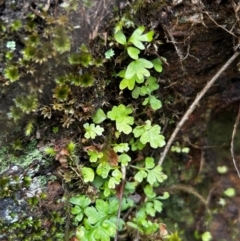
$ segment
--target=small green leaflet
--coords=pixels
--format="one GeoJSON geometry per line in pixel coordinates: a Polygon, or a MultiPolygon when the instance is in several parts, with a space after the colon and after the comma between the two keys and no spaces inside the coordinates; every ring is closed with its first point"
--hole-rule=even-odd
{"type": "Polygon", "coordinates": [[[155,70],[156,71],[160,73],[161,73],[163,68],[162,67],[162,61],[158,58],[155,59],[151,61],[153,64],[153,66],[155,70]]]}
{"type": "Polygon", "coordinates": [[[142,96],[149,95],[155,90],[159,89],[159,85],[157,83],[157,79],[154,77],[151,76],[148,78],[147,79],[144,86],[141,87],[140,91],[140,95],[142,96]]]}
{"type": "Polygon", "coordinates": [[[157,110],[161,108],[162,106],[162,102],[154,96],[150,95],[152,96],[147,97],[142,104],[145,106],[145,105],[150,104],[150,106],[151,106],[153,110],[157,110]]]}
{"type": "Polygon", "coordinates": [[[118,75],[119,76],[123,78],[121,82],[120,81],[120,86],[119,86],[122,91],[123,89],[127,88],[132,91],[135,86],[135,82],[139,83],[143,83],[144,82],[144,78],[143,76],[140,80],[137,75],[135,75],[131,78],[129,79],[125,78],[125,76],[126,70],[123,70],[119,72],[118,75]]]}
{"type": "Polygon", "coordinates": [[[159,85],[157,83],[157,79],[155,77],[149,76],[151,77],[148,77],[144,85],[140,87],[136,86],[132,92],[132,96],[133,98],[137,98],[140,96],[138,95],[143,96],[148,95],[150,96],[153,91],[159,89],[159,85]]]}
{"type": "Polygon", "coordinates": [[[113,150],[116,152],[120,152],[120,153],[129,151],[130,148],[129,147],[128,143],[122,143],[118,144],[113,144],[113,150]]]}
{"type": "Polygon", "coordinates": [[[101,152],[99,152],[95,150],[88,150],[87,152],[90,157],[90,162],[95,162],[99,159],[103,157],[103,153],[101,152]]]}
{"type": "Polygon", "coordinates": [[[162,102],[153,95],[152,94],[151,95],[152,91],[159,89],[159,85],[157,83],[157,79],[151,76],[146,80],[146,81],[144,86],[140,87],[136,86],[132,92],[132,96],[133,98],[137,98],[140,96],[138,95],[143,96],[148,95],[147,99],[146,97],[142,104],[145,105],[150,104],[151,108],[154,110],[160,109],[162,106],[162,102]]]}
{"type": "Polygon", "coordinates": [[[115,40],[120,44],[125,45],[127,44],[126,37],[122,31],[120,30],[121,31],[117,31],[114,35],[115,40]]]}
{"type": "Polygon", "coordinates": [[[156,197],[156,192],[154,191],[152,186],[148,184],[148,186],[147,184],[144,188],[144,192],[146,195],[148,199],[152,199],[156,197]]]}
{"type": "Polygon", "coordinates": [[[226,166],[218,166],[217,169],[218,173],[222,174],[227,173],[228,169],[228,167],[226,166]]]}
{"type": "Polygon", "coordinates": [[[137,173],[134,177],[134,179],[140,183],[144,180],[143,179],[147,177],[147,172],[145,170],[141,170],[138,172],[137,173]]]}
{"type": "Polygon", "coordinates": [[[147,182],[151,185],[153,185],[155,183],[162,183],[167,177],[162,171],[162,167],[158,165],[156,166],[155,167],[154,159],[149,157],[148,156],[145,160],[145,168],[141,168],[136,174],[134,177],[134,179],[141,183],[145,177],[146,179],[147,177],[147,182]]]}
{"type": "Polygon", "coordinates": [[[83,126],[86,132],[84,136],[85,138],[90,139],[90,138],[93,139],[98,135],[100,136],[104,130],[103,128],[98,125],[92,124],[89,125],[89,123],[85,123],[83,126]]]}
{"type": "Polygon", "coordinates": [[[138,56],[140,52],[139,49],[138,49],[134,47],[128,47],[127,50],[128,54],[131,58],[136,60],[136,59],[140,58],[138,56]]]}
{"type": "Polygon", "coordinates": [[[162,168],[158,165],[156,167],[150,170],[148,170],[147,180],[152,186],[155,182],[162,183],[166,178],[167,180],[167,176],[162,172],[162,168]]]}
{"type": "Polygon", "coordinates": [[[138,59],[133,61],[128,65],[126,70],[125,77],[126,79],[130,79],[136,75],[138,78],[139,79],[143,79],[145,75],[145,77],[149,77],[150,75],[149,69],[153,67],[153,64],[149,61],[145,59],[141,58],[138,59]]]}
{"type": "Polygon", "coordinates": [[[122,166],[127,166],[130,161],[131,161],[131,157],[129,155],[125,154],[121,154],[119,157],[119,161],[120,161],[122,166]]]}
{"type": "Polygon", "coordinates": [[[103,110],[101,108],[99,109],[98,109],[94,115],[92,117],[93,122],[96,124],[102,123],[107,117],[103,110]]]}
{"type": "Polygon", "coordinates": [[[130,141],[131,146],[131,150],[134,151],[138,150],[142,150],[145,146],[143,143],[142,144],[138,138],[135,142],[134,140],[133,137],[130,141]]]}
{"type": "Polygon", "coordinates": [[[117,186],[116,185],[120,184],[122,177],[122,173],[117,169],[112,172],[112,176],[110,178],[108,183],[108,187],[111,189],[113,189],[117,186]]]}
{"type": "Polygon", "coordinates": [[[233,188],[228,188],[224,191],[224,195],[226,195],[228,197],[234,197],[236,193],[236,190],[233,188]]]}
{"type": "Polygon", "coordinates": [[[145,27],[143,26],[138,27],[136,30],[135,30],[131,36],[128,41],[129,42],[133,44],[138,48],[142,50],[146,49],[145,48],[142,42],[151,42],[153,38],[154,32],[152,31],[147,32],[149,33],[143,34],[143,33],[145,29],[145,27]]]}
{"type": "Polygon", "coordinates": [[[84,208],[88,206],[91,202],[90,198],[86,197],[88,196],[82,195],[77,196],[71,197],[69,201],[70,201],[70,203],[77,205],[78,205],[82,208],[84,208]]]}
{"type": "Polygon", "coordinates": [[[80,222],[83,218],[83,211],[86,207],[90,205],[91,201],[90,198],[89,198],[84,195],[81,195],[77,196],[70,198],[69,202],[75,205],[71,210],[71,213],[75,215],[75,219],[80,222]]]}
{"type": "MultiPolygon", "coordinates": [[[[206,232],[202,234],[202,241],[211,241],[212,240],[212,236],[210,232],[208,231],[206,231],[206,232]]],[[[174,239],[178,241],[179,240],[181,239],[174,239]]]]}
{"type": "Polygon", "coordinates": [[[108,59],[109,59],[115,55],[114,51],[111,49],[110,49],[106,51],[105,54],[105,58],[108,59]]]}
{"type": "Polygon", "coordinates": [[[160,135],[160,131],[161,129],[159,125],[156,125],[152,126],[150,120],[147,120],[145,125],[135,127],[133,130],[133,131],[135,138],[136,138],[140,137],[140,141],[144,144],[149,143],[152,148],[154,148],[161,147],[165,145],[165,139],[163,135],[160,135]]]}
{"type": "Polygon", "coordinates": [[[84,182],[91,182],[93,181],[95,176],[94,172],[92,168],[84,167],[81,169],[81,174],[82,172],[84,182]]]}
{"type": "Polygon", "coordinates": [[[112,110],[107,113],[108,118],[114,121],[116,121],[116,127],[118,131],[127,134],[131,133],[132,129],[131,125],[135,124],[134,123],[134,118],[128,115],[132,113],[132,112],[131,108],[129,108],[122,104],[118,105],[120,106],[114,106],[112,110]]]}
{"type": "Polygon", "coordinates": [[[102,164],[101,162],[99,166],[98,164],[97,171],[96,170],[97,174],[103,178],[107,178],[109,174],[109,172],[112,168],[108,162],[102,162],[102,164]]]}
{"type": "Polygon", "coordinates": [[[94,207],[87,207],[84,211],[84,212],[87,217],[84,223],[85,228],[84,228],[79,232],[79,236],[81,236],[81,240],[102,241],[110,241],[111,236],[113,238],[116,233],[117,228],[116,223],[116,217],[118,209],[118,202],[117,200],[113,200],[112,199],[111,204],[100,199],[96,199],[96,206],[94,207]]]}

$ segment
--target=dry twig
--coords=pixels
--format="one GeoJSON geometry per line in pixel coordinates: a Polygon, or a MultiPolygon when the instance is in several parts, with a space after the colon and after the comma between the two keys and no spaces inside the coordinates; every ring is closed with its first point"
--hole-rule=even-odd
{"type": "Polygon", "coordinates": [[[240,173],[238,168],[236,162],[234,155],[234,139],[236,134],[238,123],[239,125],[240,117],[240,104],[239,106],[238,115],[237,115],[233,130],[232,134],[231,147],[231,156],[232,154],[233,163],[239,177],[240,179],[240,173]]]}
{"type": "Polygon", "coordinates": [[[215,25],[221,28],[225,31],[230,34],[236,38],[238,38],[233,32],[228,30],[223,26],[219,24],[210,16],[209,12],[205,11],[202,12],[205,13],[214,24],[217,24],[215,25]]]}

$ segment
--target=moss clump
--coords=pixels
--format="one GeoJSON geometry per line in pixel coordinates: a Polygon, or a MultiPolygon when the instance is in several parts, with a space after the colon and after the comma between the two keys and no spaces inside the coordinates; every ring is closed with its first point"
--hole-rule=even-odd
{"type": "Polygon", "coordinates": [[[65,85],[60,85],[62,86],[57,86],[54,91],[53,97],[60,101],[65,101],[69,98],[68,97],[71,90],[69,86],[65,85]]]}
{"type": "Polygon", "coordinates": [[[20,74],[18,69],[19,68],[13,65],[11,65],[7,66],[4,70],[4,76],[5,78],[11,80],[9,81],[14,82],[20,79],[20,74]]]}

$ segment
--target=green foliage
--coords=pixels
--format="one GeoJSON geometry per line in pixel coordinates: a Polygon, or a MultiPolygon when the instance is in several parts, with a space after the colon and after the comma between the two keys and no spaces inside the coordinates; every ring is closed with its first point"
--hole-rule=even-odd
{"type": "Polygon", "coordinates": [[[83,126],[86,132],[84,136],[86,137],[84,138],[90,139],[88,138],[95,139],[96,136],[98,136],[96,135],[101,136],[104,130],[103,128],[98,125],[93,124],[85,123],[83,126]]]}
{"type": "Polygon", "coordinates": [[[103,157],[103,153],[96,150],[88,150],[87,152],[90,158],[90,160],[89,158],[90,162],[95,162],[99,159],[103,157]]]}
{"type": "Polygon", "coordinates": [[[85,87],[89,87],[93,85],[94,81],[94,79],[90,74],[86,73],[80,76],[80,86],[85,87]]]}
{"type": "Polygon", "coordinates": [[[125,35],[124,34],[120,29],[119,31],[115,32],[114,37],[114,38],[119,44],[126,45],[127,44],[127,40],[125,35]]]}
{"type": "Polygon", "coordinates": [[[83,195],[78,195],[80,196],[77,196],[70,198],[69,202],[75,205],[71,210],[71,213],[75,215],[75,220],[79,222],[82,221],[84,213],[84,209],[90,205],[91,203],[91,199],[83,195]]]}
{"type": "Polygon", "coordinates": [[[98,198],[95,202],[95,206],[89,206],[91,201],[87,196],[80,196],[74,197],[70,199],[70,202],[75,205],[71,210],[72,214],[76,215],[75,220],[79,222],[84,219],[83,225],[79,226],[76,233],[76,237],[80,240],[87,241],[91,240],[94,241],[110,241],[111,236],[113,238],[116,233],[117,228],[116,223],[116,217],[115,215],[118,209],[118,200],[114,199],[108,202],[98,198]]]}
{"type": "Polygon", "coordinates": [[[98,109],[92,117],[94,123],[97,124],[102,123],[107,117],[103,110],[101,109],[102,108],[98,109]]]}
{"type": "Polygon", "coordinates": [[[219,174],[224,174],[228,172],[228,167],[226,166],[219,166],[218,165],[217,170],[219,174]]]}
{"type": "Polygon", "coordinates": [[[133,44],[134,45],[138,48],[142,50],[146,49],[145,48],[145,47],[142,42],[151,42],[153,39],[154,32],[152,31],[147,32],[149,33],[143,34],[143,33],[145,29],[145,27],[143,26],[141,26],[137,28],[133,33],[129,39],[128,42],[133,44]]]}
{"type": "Polygon", "coordinates": [[[202,241],[211,241],[212,240],[212,236],[210,232],[206,231],[208,232],[203,233],[202,236],[202,241]]]}
{"type": "Polygon", "coordinates": [[[162,202],[158,200],[163,200],[168,198],[170,196],[169,195],[166,191],[163,196],[157,196],[155,192],[154,193],[153,188],[151,185],[147,185],[144,189],[144,193],[145,193],[147,198],[136,214],[136,217],[131,221],[127,222],[127,225],[134,229],[136,229],[141,232],[139,233],[146,234],[151,234],[157,231],[159,227],[158,224],[151,221],[146,218],[149,216],[155,217],[156,213],[157,212],[161,212],[162,210],[162,202]]]}
{"type": "MultiPolygon", "coordinates": [[[[112,106],[108,111],[104,108],[98,108],[92,116],[93,123],[87,122],[83,124],[85,131],[84,137],[87,139],[94,139],[98,136],[102,136],[103,130],[108,131],[108,128],[115,132],[115,136],[111,137],[104,137],[104,144],[93,144],[90,146],[86,146],[85,150],[89,157],[89,163],[80,168],[81,177],[85,183],[92,183],[99,191],[98,196],[102,199],[92,200],[91,205],[89,200],[88,207],[75,206],[72,210],[72,214],[76,216],[75,220],[79,223],[76,233],[78,238],[82,240],[103,241],[108,240],[116,234],[117,230],[124,227],[128,229],[135,229],[143,235],[148,234],[153,234],[159,230],[159,224],[157,220],[154,220],[157,212],[161,212],[163,208],[161,200],[169,197],[169,193],[164,193],[163,196],[155,194],[153,187],[158,186],[165,181],[167,177],[162,171],[162,167],[155,165],[154,159],[150,157],[138,160],[132,160],[132,157],[139,154],[139,150],[143,150],[149,142],[150,148],[158,148],[165,145],[165,141],[164,137],[161,133],[161,126],[152,123],[149,119],[144,120],[137,115],[133,107],[121,103],[112,106]],[[133,201],[128,199],[127,196],[136,193],[137,187],[143,191],[146,197],[144,202],[141,202],[132,218],[126,222],[120,218],[119,223],[119,227],[116,226],[117,220],[119,202],[112,195],[123,195],[122,204],[122,211],[134,205],[133,201]],[[115,128],[109,123],[110,120],[115,122],[115,128]],[[124,188],[121,192],[121,185],[125,182],[124,188]],[[97,124],[105,125],[104,129],[97,124]],[[133,179],[132,183],[127,179],[133,179]],[[113,210],[109,205],[113,205],[113,210]],[[145,123],[140,126],[139,123],[145,123]]],[[[161,101],[154,95],[154,91],[158,90],[159,86],[156,78],[151,75],[151,68],[160,73],[162,70],[162,62],[158,57],[151,60],[145,59],[142,52],[145,48],[145,42],[152,42],[154,33],[152,30],[144,34],[145,27],[140,27],[135,30],[129,38],[123,33],[123,26],[120,25],[115,28],[114,39],[118,44],[123,45],[125,56],[132,58],[130,62],[115,75],[122,78],[119,86],[121,90],[127,89],[132,91],[132,97],[135,99],[145,98],[142,103],[147,109],[149,105],[154,110],[160,109],[162,105],[161,101]]],[[[110,48],[105,54],[105,58],[111,60],[114,56],[114,51],[110,48]]],[[[74,64],[73,58],[75,55],[69,58],[69,63],[74,64]]],[[[65,83],[64,79],[59,83],[65,83]]]]}
{"type": "Polygon", "coordinates": [[[122,90],[126,88],[130,89],[128,90],[133,90],[135,86],[136,81],[138,83],[142,83],[144,82],[144,78],[138,78],[138,76],[134,76],[131,78],[125,78],[125,76],[126,70],[123,70],[118,73],[118,76],[123,78],[121,82],[120,83],[119,88],[122,90]]]}
{"type": "Polygon", "coordinates": [[[83,177],[84,182],[92,182],[94,180],[95,174],[94,170],[92,168],[84,167],[81,169],[81,173],[83,177]]]}
{"type": "Polygon", "coordinates": [[[128,134],[132,132],[132,127],[130,126],[134,124],[134,118],[131,116],[128,115],[132,113],[132,112],[131,108],[127,107],[122,104],[118,105],[120,106],[114,106],[112,109],[112,110],[107,113],[107,117],[113,121],[116,121],[116,129],[120,132],[124,132],[122,133],[128,134]]]}
{"type": "MultiPolygon", "coordinates": [[[[15,106],[10,107],[10,112],[8,113],[8,117],[16,122],[22,118],[23,114],[29,114],[32,112],[36,112],[38,107],[38,100],[36,96],[34,95],[31,95],[27,96],[17,96],[14,100],[15,106]]],[[[25,133],[27,136],[31,134],[33,129],[33,123],[29,122],[25,128],[25,133]]]]}
{"type": "MultiPolygon", "coordinates": [[[[25,76],[34,76],[27,92],[13,98],[15,105],[10,108],[9,116],[17,121],[32,113],[36,115],[39,107],[43,116],[53,120],[60,120],[64,127],[68,127],[73,123],[74,128],[68,133],[75,133],[79,140],[53,144],[44,150],[45,154],[60,161],[64,180],[72,187],[79,183],[81,195],[71,197],[69,201],[73,206],[71,210],[76,226],[76,236],[79,240],[102,241],[107,241],[114,237],[118,231],[133,228],[142,234],[153,234],[159,232],[159,220],[155,217],[157,212],[162,212],[161,199],[167,198],[167,195],[157,197],[153,187],[157,186],[167,178],[161,167],[154,164],[154,159],[150,157],[145,157],[152,148],[162,147],[165,143],[164,136],[160,133],[161,127],[155,123],[151,112],[161,108],[162,104],[157,93],[160,87],[153,73],[162,71],[162,61],[147,50],[153,40],[154,33],[151,29],[148,33],[143,26],[135,28],[133,22],[124,15],[116,25],[113,37],[109,36],[110,43],[109,48],[105,53],[100,49],[103,45],[99,42],[99,49],[95,48],[92,52],[87,46],[83,45],[75,52],[70,49],[76,49],[70,33],[73,28],[62,16],[53,21],[47,12],[43,12],[44,19],[46,26],[42,30],[38,25],[33,14],[29,15],[25,22],[12,22],[11,31],[24,31],[19,36],[25,34],[22,51],[18,61],[15,56],[17,50],[13,44],[8,43],[5,55],[7,62],[4,66],[4,77],[10,82],[17,82],[21,87],[26,81],[25,76]],[[117,222],[118,210],[120,201],[116,197],[122,197],[122,208],[120,212],[127,212],[130,207],[135,207],[127,221],[120,218],[117,222]],[[52,103],[41,105],[42,97],[41,93],[53,99],[52,103]],[[118,88],[111,76],[116,76],[121,78],[119,86],[121,93],[117,97],[118,88]],[[142,195],[138,204],[134,202],[129,196],[137,194],[142,195]],[[109,100],[104,96],[110,89],[116,98],[109,100]],[[55,80],[55,84],[51,90],[46,83],[48,78],[55,80]],[[139,107],[142,103],[144,107],[144,113],[139,113],[139,107]],[[95,193],[90,193],[92,189],[97,189],[95,193]],[[83,151],[87,151],[87,155],[83,155],[83,151]],[[54,69],[54,73],[47,70],[54,69]],[[131,94],[125,93],[130,90],[131,94]]],[[[35,125],[33,119],[29,116],[25,131],[26,136],[32,136],[35,125]]],[[[76,10],[79,1],[72,0],[60,5],[68,11],[76,10]]],[[[61,131],[55,123],[50,128],[55,134],[61,131]]],[[[37,199],[33,198],[28,200],[34,205],[37,199]]],[[[23,149],[21,145],[16,142],[15,148],[23,149]]],[[[63,240],[60,233],[58,240],[63,240]]],[[[83,4],[88,7],[86,0],[83,4]]]]}
{"type": "Polygon", "coordinates": [[[236,190],[233,188],[228,188],[224,191],[224,195],[228,197],[234,197],[236,194],[236,190]]]}
{"type": "Polygon", "coordinates": [[[160,100],[152,94],[153,91],[159,89],[159,86],[156,82],[156,78],[152,77],[149,69],[154,68],[158,73],[162,72],[162,63],[160,59],[156,58],[150,61],[144,58],[139,58],[141,51],[145,49],[143,42],[151,42],[153,39],[154,32],[150,31],[147,33],[143,34],[145,29],[143,26],[139,26],[133,33],[127,41],[127,39],[122,30],[117,31],[114,36],[114,38],[118,43],[123,45],[127,48],[127,52],[129,56],[133,59],[128,65],[126,69],[121,70],[118,74],[119,77],[123,78],[120,83],[119,88],[122,90],[126,89],[133,90],[132,95],[133,98],[138,98],[139,96],[143,96],[148,95],[143,102],[143,106],[149,104],[153,110],[161,109],[162,105],[160,100]],[[140,87],[136,86],[136,83],[141,84],[143,83],[145,78],[147,78],[144,86],[140,87]],[[131,47],[132,43],[135,47],[131,47]]]}
{"type": "Polygon", "coordinates": [[[115,55],[114,50],[110,49],[106,51],[105,54],[105,58],[108,59],[109,59],[115,55]]]}
{"type": "Polygon", "coordinates": [[[154,159],[149,157],[148,156],[145,160],[145,166],[143,167],[138,167],[139,171],[135,174],[134,179],[140,183],[142,183],[143,179],[146,178],[148,183],[151,185],[153,185],[156,183],[162,183],[167,177],[162,171],[162,167],[158,165],[156,166],[155,167],[154,159]]]}
{"type": "Polygon", "coordinates": [[[148,96],[144,101],[142,104],[145,105],[150,104],[150,105],[154,111],[155,110],[160,109],[162,106],[162,104],[160,100],[155,97],[152,93],[154,91],[160,88],[159,87],[159,86],[155,77],[150,76],[146,81],[144,85],[141,87],[136,86],[132,92],[132,97],[136,99],[140,97],[138,96],[144,96],[148,95],[148,96]]]}
{"type": "Polygon", "coordinates": [[[19,31],[22,26],[22,24],[21,20],[14,20],[11,25],[12,32],[13,31],[19,31]]]}
{"type": "Polygon", "coordinates": [[[128,152],[129,151],[129,147],[128,143],[121,143],[119,144],[113,144],[113,150],[116,152],[120,152],[120,153],[124,152],[128,152]]]}
{"type": "Polygon", "coordinates": [[[158,58],[155,59],[151,61],[153,64],[153,66],[155,70],[156,71],[160,73],[161,73],[163,68],[162,67],[162,61],[158,58]]]}
{"type": "Polygon", "coordinates": [[[77,65],[81,64],[82,66],[87,67],[91,64],[92,59],[92,55],[91,54],[87,52],[86,53],[82,52],[84,53],[72,53],[68,58],[69,63],[72,65],[77,65]]]}
{"type": "Polygon", "coordinates": [[[151,121],[149,120],[147,120],[144,125],[138,126],[133,129],[133,133],[135,137],[136,138],[140,137],[140,140],[142,144],[144,144],[149,143],[152,148],[155,148],[164,146],[165,144],[164,136],[160,134],[161,127],[158,125],[151,125],[151,121]]]}
{"type": "Polygon", "coordinates": [[[145,59],[141,58],[140,58],[133,61],[128,65],[125,73],[125,77],[126,79],[130,79],[134,77],[136,78],[136,77],[141,80],[142,79],[145,77],[149,77],[150,75],[150,73],[148,69],[153,67],[153,64],[149,61],[145,59]]]}
{"type": "Polygon", "coordinates": [[[181,153],[188,153],[189,152],[189,148],[188,147],[184,147],[182,148],[178,146],[172,146],[171,149],[172,152],[181,153]]]}

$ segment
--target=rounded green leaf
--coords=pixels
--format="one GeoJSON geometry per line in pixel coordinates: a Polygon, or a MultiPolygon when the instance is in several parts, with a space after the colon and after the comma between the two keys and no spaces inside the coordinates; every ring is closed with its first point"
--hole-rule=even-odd
{"type": "Polygon", "coordinates": [[[139,57],[138,56],[140,52],[139,49],[138,49],[134,47],[128,47],[127,50],[129,56],[134,59],[138,59],[139,57]]]}
{"type": "Polygon", "coordinates": [[[124,78],[120,83],[119,88],[122,90],[126,88],[130,89],[128,90],[133,90],[133,89],[135,85],[135,78],[128,79],[124,78]]]}
{"type": "Polygon", "coordinates": [[[151,106],[153,110],[157,110],[161,108],[162,106],[162,105],[161,101],[156,98],[155,96],[151,96],[149,101],[151,106]]]}
{"type": "Polygon", "coordinates": [[[100,110],[99,108],[95,114],[94,114],[92,118],[94,123],[97,124],[98,124],[104,121],[107,117],[103,110],[100,108],[100,110]]]}
{"type": "Polygon", "coordinates": [[[126,42],[126,37],[122,31],[119,31],[115,33],[114,36],[115,40],[119,43],[123,45],[126,45],[127,41],[126,42]]]}
{"type": "Polygon", "coordinates": [[[150,71],[149,73],[148,69],[153,67],[153,64],[149,61],[145,59],[141,58],[140,58],[136,60],[131,62],[128,66],[126,70],[125,77],[127,79],[129,79],[135,76],[135,75],[140,79],[142,79],[144,76],[149,77],[150,75],[150,71]]]}
{"type": "Polygon", "coordinates": [[[206,231],[208,232],[203,233],[202,237],[202,241],[211,241],[212,240],[212,236],[210,232],[206,231]]]}
{"type": "Polygon", "coordinates": [[[224,193],[226,196],[231,197],[235,196],[236,192],[234,188],[229,188],[225,190],[224,193]]]}
{"type": "Polygon", "coordinates": [[[93,181],[95,176],[94,172],[92,168],[84,167],[83,167],[81,171],[81,174],[82,172],[84,182],[91,182],[93,181]]]}
{"type": "Polygon", "coordinates": [[[151,61],[153,64],[154,69],[158,72],[161,73],[163,68],[162,67],[162,61],[158,58],[155,59],[151,61]]]}
{"type": "Polygon", "coordinates": [[[217,170],[219,174],[223,174],[227,172],[228,171],[228,167],[226,166],[219,166],[218,165],[217,170]]]}

